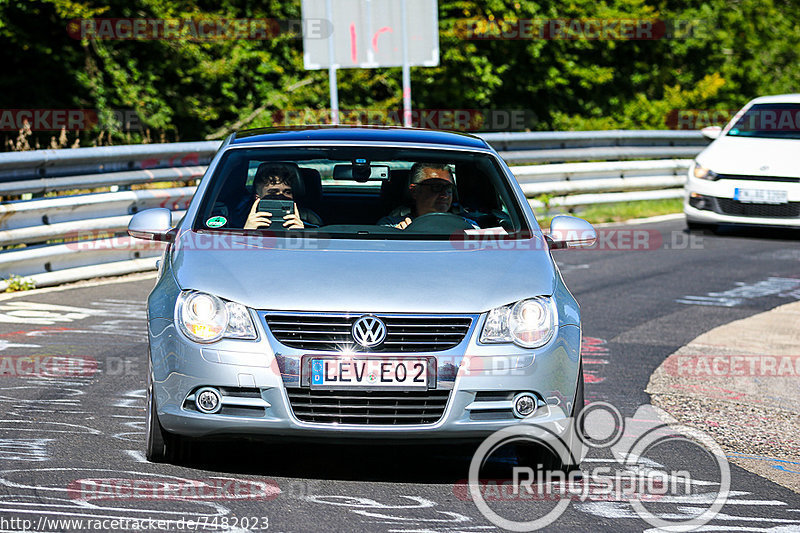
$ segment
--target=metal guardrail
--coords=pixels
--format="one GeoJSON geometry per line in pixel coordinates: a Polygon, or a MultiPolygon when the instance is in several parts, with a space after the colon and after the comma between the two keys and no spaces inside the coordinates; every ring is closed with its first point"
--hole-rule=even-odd
{"type": "Polygon", "coordinates": [[[596,204],[645,200],[679,198],[682,194],[682,189],[691,160],[686,158],[644,161],[579,163],[511,167],[531,205],[535,209],[572,208],[596,204]],[[546,203],[535,198],[545,194],[550,197],[546,203]]]}
{"type": "Polygon", "coordinates": [[[495,148],[509,165],[574,161],[587,161],[676,158],[693,158],[710,142],[698,131],[644,130],[609,130],[604,131],[554,132],[496,133],[480,134],[480,136],[495,148]]]}
{"type": "MultiPolygon", "coordinates": [[[[534,209],[571,208],[599,203],[680,197],[690,159],[708,143],[699,132],[653,131],[491,133],[480,135],[506,159],[534,209]],[[594,161],[521,166],[523,163],[594,161]],[[643,161],[621,161],[625,159],[650,159],[643,161]],[[547,194],[546,204],[538,198],[547,194]]],[[[119,191],[13,201],[0,204],[0,247],[0,278],[7,278],[12,274],[32,279],[38,287],[97,277],[153,270],[164,245],[130,238],[124,234],[132,214],[151,207],[169,207],[176,222],[184,213],[195,187],[119,191]]],[[[46,193],[100,187],[124,188],[137,185],[200,179],[221,142],[215,141],[0,153],[0,196],[46,193]]],[[[0,292],[10,284],[0,280],[0,292]]]]}

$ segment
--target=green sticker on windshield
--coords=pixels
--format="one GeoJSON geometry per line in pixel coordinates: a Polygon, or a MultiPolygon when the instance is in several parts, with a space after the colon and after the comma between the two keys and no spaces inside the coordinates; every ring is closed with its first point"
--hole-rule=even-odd
{"type": "Polygon", "coordinates": [[[227,223],[227,219],[222,216],[217,216],[207,219],[206,226],[210,228],[218,228],[223,226],[227,223]]]}

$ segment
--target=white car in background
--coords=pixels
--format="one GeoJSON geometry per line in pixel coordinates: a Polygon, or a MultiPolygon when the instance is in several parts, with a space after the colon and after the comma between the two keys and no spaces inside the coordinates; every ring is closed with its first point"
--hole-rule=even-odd
{"type": "Polygon", "coordinates": [[[800,93],[762,97],[752,100],[723,128],[716,126],[703,129],[704,136],[715,140],[699,154],[689,169],[685,190],[684,210],[689,229],[715,228],[720,224],[800,227],[800,93]]]}

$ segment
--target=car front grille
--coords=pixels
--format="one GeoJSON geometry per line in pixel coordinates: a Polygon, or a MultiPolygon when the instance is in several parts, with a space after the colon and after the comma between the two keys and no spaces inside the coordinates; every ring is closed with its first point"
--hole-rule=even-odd
{"type": "MultiPolygon", "coordinates": [[[[386,315],[376,315],[385,323],[387,335],[385,340],[380,346],[370,349],[371,352],[432,352],[448,350],[460,344],[469,330],[473,317],[463,315],[386,315]]],[[[353,324],[363,314],[307,313],[265,313],[264,318],[271,332],[280,343],[290,347],[305,350],[340,351],[345,348],[352,351],[360,351],[360,347],[355,344],[351,331],[353,324]]]]}
{"type": "Polygon", "coordinates": [[[752,181],[782,182],[790,183],[800,183],[800,178],[795,177],[777,176],[764,176],[742,175],[722,174],[717,175],[717,180],[724,179],[752,181]]]}
{"type": "Polygon", "coordinates": [[[434,424],[442,418],[449,398],[450,390],[408,391],[365,391],[319,390],[304,388],[286,388],[293,413],[300,421],[333,424],[380,425],[409,425],[434,424]]]}
{"type": "Polygon", "coordinates": [[[800,202],[792,202],[780,204],[744,203],[736,200],[725,198],[715,198],[716,208],[713,210],[721,214],[753,217],[776,218],[793,218],[800,217],[800,202]]]}

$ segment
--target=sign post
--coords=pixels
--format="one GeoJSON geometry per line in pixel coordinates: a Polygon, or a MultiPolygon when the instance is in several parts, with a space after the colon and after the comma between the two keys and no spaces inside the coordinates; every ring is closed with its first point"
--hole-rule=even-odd
{"type": "MultiPolygon", "coordinates": [[[[335,125],[339,125],[338,92],[336,67],[335,62],[335,52],[333,34],[331,31],[327,39],[329,64],[328,66],[329,76],[329,88],[331,112],[331,122],[335,125]]],[[[326,8],[327,20],[331,20],[333,15],[332,0],[326,0],[326,8]]]]}
{"type": "Polygon", "coordinates": [[[332,32],[327,39],[315,38],[311,35],[303,34],[304,69],[311,70],[328,68],[329,72],[332,123],[339,124],[339,111],[336,70],[340,68],[365,68],[402,67],[403,85],[403,124],[408,127],[412,124],[410,74],[410,66],[439,66],[438,21],[438,0],[336,0],[335,8],[333,0],[302,0],[302,19],[326,19],[332,24],[332,32]]]}
{"type": "Polygon", "coordinates": [[[411,96],[410,73],[410,68],[408,54],[408,36],[407,5],[406,0],[401,0],[402,52],[402,80],[403,102],[403,125],[410,128],[412,124],[411,117],[411,96]]]}

